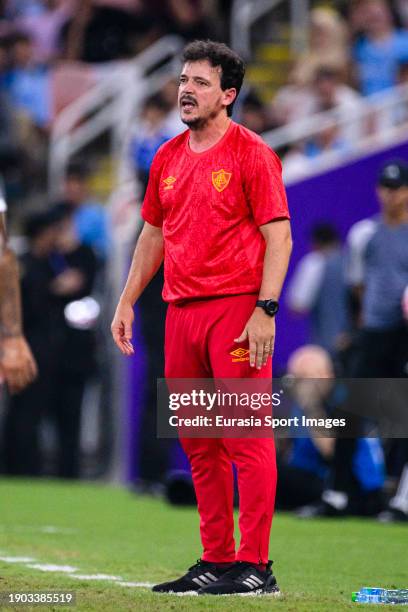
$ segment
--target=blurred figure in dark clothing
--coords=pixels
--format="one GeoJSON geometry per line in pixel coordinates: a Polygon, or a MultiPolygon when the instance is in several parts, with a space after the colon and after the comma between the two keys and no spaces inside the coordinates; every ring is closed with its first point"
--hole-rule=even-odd
{"type": "Polygon", "coordinates": [[[62,27],[60,35],[63,59],[94,63],[124,59],[131,57],[153,42],[158,35],[156,23],[145,11],[136,6],[136,10],[126,10],[116,6],[98,5],[91,0],[78,0],[73,17],[62,27]]]}
{"type": "Polygon", "coordinates": [[[298,263],[288,288],[288,304],[293,312],[303,315],[310,315],[311,325],[311,342],[323,347],[334,356],[339,350],[343,349],[346,342],[349,325],[347,288],[344,276],[344,261],[342,248],[339,236],[335,228],[328,224],[319,224],[312,229],[312,250],[301,259],[298,263]]]}
{"type": "MultiPolygon", "coordinates": [[[[375,437],[367,437],[360,433],[359,418],[352,410],[354,404],[352,388],[347,388],[340,380],[336,383],[333,363],[328,352],[318,346],[306,345],[293,352],[288,363],[288,373],[296,383],[292,388],[298,412],[295,416],[304,415],[311,418],[342,417],[347,420],[347,436],[333,430],[333,437],[328,437],[327,431],[309,428],[299,436],[294,436],[291,451],[280,467],[277,503],[281,508],[290,509],[300,506],[298,516],[308,518],[321,516],[374,515],[383,507],[382,490],[384,482],[384,458],[380,440],[375,437]]],[[[363,397],[368,403],[370,396],[365,393],[363,397]]]]}
{"type": "MultiPolygon", "coordinates": [[[[353,376],[364,378],[406,378],[408,373],[408,330],[404,298],[408,282],[408,164],[402,160],[390,160],[380,169],[376,188],[380,206],[380,215],[357,222],[350,230],[348,237],[349,263],[348,279],[356,299],[360,304],[360,328],[356,344],[353,376]]],[[[391,447],[398,458],[395,472],[401,474],[397,494],[389,501],[389,508],[378,517],[384,521],[408,521],[408,439],[394,439],[391,447]]]]}
{"type": "Polygon", "coordinates": [[[251,90],[248,95],[244,99],[240,111],[240,122],[242,125],[258,134],[262,134],[268,127],[267,113],[264,105],[256,93],[251,90]]]}
{"type": "Polygon", "coordinates": [[[69,165],[65,179],[62,188],[62,195],[64,202],[69,205],[73,213],[73,221],[78,241],[92,248],[101,264],[105,262],[109,254],[110,240],[110,236],[108,219],[105,207],[101,203],[95,199],[89,191],[89,173],[88,169],[82,161],[74,162],[69,165]]]}
{"type": "Polygon", "coordinates": [[[55,324],[55,313],[49,288],[53,273],[48,259],[54,247],[56,230],[55,225],[49,214],[40,213],[32,215],[27,221],[26,233],[29,243],[29,251],[21,260],[22,284],[23,325],[30,345],[37,361],[40,374],[35,383],[25,391],[11,398],[6,413],[4,421],[3,442],[5,466],[5,472],[11,475],[40,475],[42,471],[40,448],[40,427],[43,405],[48,403],[48,381],[52,379],[53,371],[52,367],[59,344],[55,324]]]}
{"type": "Polygon", "coordinates": [[[57,436],[57,473],[59,477],[74,478],[80,475],[79,454],[81,407],[85,384],[93,369],[94,355],[94,335],[92,329],[77,329],[71,326],[65,315],[66,306],[70,303],[88,296],[92,290],[96,272],[96,258],[91,248],[79,243],[76,237],[70,210],[64,206],[57,206],[49,212],[36,214],[30,217],[27,223],[27,236],[29,240],[29,251],[22,260],[22,294],[24,327],[29,343],[38,362],[39,374],[38,380],[29,388],[11,399],[5,419],[4,441],[6,473],[17,475],[42,475],[43,469],[39,437],[42,418],[49,418],[54,422],[57,436]]]}

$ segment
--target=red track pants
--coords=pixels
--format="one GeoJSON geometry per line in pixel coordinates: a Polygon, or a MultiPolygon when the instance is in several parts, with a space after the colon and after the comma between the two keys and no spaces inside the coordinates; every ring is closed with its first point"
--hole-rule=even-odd
{"type": "MultiPolygon", "coordinates": [[[[218,563],[238,560],[254,563],[267,563],[270,532],[274,508],[277,477],[274,438],[185,438],[180,440],[190,462],[200,518],[200,529],[204,560],[218,563]],[[239,525],[241,536],[239,550],[235,553],[233,508],[233,480],[232,463],[236,465],[240,500],[239,515],[239,525]]],[[[257,297],[253,295],[242,295],[212,299],[192,301],[179,305],[170,305],[167,312],[165,346],[165,378],[263,378],[271,376],[271,360],[260,370],[249,367],[249,361],[234,361],[231,352],[242,346],[247,348],[248,344],[237,345],[234,341],[242,332],[254,309],[257,297]]]]}

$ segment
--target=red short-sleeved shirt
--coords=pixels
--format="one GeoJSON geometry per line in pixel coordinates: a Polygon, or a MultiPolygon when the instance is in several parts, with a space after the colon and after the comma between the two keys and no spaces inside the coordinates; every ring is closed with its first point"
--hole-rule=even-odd
{"type": "Polygon", "coordinates": [[[186,299],[258,292],[261,286],[265,245],[259,226],[278,218],[289,218],[286,195],[281,176],[281,161],[257,134],[231,121],[229,128],[221,140],[208,150],[200,153],[193,152],[189,146],[189,129],[161,146],[152,163],[149,181],[141,212],[143,219],[154,226],[162,227],[165,250],[163,299],[169,303],[186,299]]]}

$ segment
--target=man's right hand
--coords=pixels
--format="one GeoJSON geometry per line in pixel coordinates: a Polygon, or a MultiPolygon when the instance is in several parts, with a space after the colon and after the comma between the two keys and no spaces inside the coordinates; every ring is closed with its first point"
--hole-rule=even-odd
{"type": "Polygon", "coordinates": [[[128,302],[124,302],[120,301],[117,307],[111,326],[112,335],[115,343],[124,355],[129,356],[134,354],[134,349],[131,341],[132,335],[132,325],[134,318],[133,306],[128,302]]]}
{"type": "Polygon", "coordinates": [[[17,336],[3,338],[1,342],[1,349],[0,368],[10,392],[13,394],[21,391],[32,382],[38,375],[37,366],[31,351],[24,337],[19,335],[17,336]]]}

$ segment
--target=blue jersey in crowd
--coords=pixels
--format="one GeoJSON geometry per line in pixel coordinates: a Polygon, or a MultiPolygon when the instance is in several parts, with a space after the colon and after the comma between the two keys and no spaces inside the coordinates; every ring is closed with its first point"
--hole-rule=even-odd
{"type": "Polygon", "coordinates": [[[87,202],[78,207],[74,214],[74,223],[76,232],[79,240],[84,244],[93,248],[97,256],[101,259],[105,259],[108,254],[110,241],[107,217],[105,209],[96,202],[87,202]]]}
{"type": "Polygon", "coordinates": [[[357,65],[357,72],[360,85],[360,89],[364,95],[370,95],[392,87],[397,84],[397,79],[398,67],[400,63],[408,61],[408,32],[402,31],[394,31],[390,37],[383,41],[372,41],[365,37],[362,38],[355,44],[353,53],[354,59],[357,65]]]}

